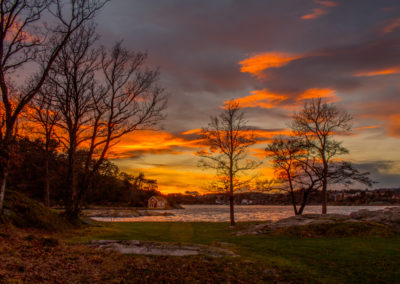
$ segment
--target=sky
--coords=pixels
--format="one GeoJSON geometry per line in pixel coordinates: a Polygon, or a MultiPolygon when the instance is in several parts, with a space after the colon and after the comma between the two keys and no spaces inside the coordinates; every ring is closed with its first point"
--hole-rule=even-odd
{"type": "Polygon", "coordinates": [[[274,135],[287,133],[288,125],[294,112],[301,110],[306,100],[315,97],[323,97],[325,101],[336,104],[353,116],[353,129],[350,135],[336,137],[351,153],[343,158],[352,162],[360,171],[370,171],[372,179],[378,182],[374,187],[400,187],[400,1],[378,0],[277,0],[273,1],[247,0],[112,0],[100,13],[96,19],[102,44],[110,47],[114,42],[122,40],[125,47],[138,51],[147,51],[149,56],[147,62],[149,68],[159,68],[161,73],[159,82],[169,97],[166,119],[161,122],[158,130],[149,130],[133,133],[125,137],[113,150],[114,162],[123,170],[133,174],[143,173],[149,178],[157,179],[161,192],[166,193],[205,190],[214,176],[214,172],[197,167],[200,159],[196,153],[202,149],[198,134],[199,129],[208,125],[211,116],[219,115],[225,102],[229,100],[237,100],[243,108],[249,127],[256,129],[260,141],[251,150],[250,155],[263,162],[257,173],[264,178],[272,178],[271,162],[264,158],[264,149],[274,135]]]}

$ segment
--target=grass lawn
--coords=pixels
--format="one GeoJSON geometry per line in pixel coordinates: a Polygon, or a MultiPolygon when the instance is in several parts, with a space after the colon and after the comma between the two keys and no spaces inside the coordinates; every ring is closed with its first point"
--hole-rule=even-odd
{"type": "MultiPolygon", "coordinates": [[[[173,242],[192,243],[217,245],[221,242],[231,244],[233,250],[245,259],[265,264],[269,267],[279,269],[287,280],[330,283],[400,283],[400,236],[385,238],[372,237],[328,238],[301,238],[285,236],[270,236],[260,235],[234,236],[235,229],[231,229],[228,223],[185,223],[175,222],[167,223],[139,222],[137,223],[106,223],[97,227],[86,228],[68,237],[67,242],[74,243],[86,242],[95,239],[110,239],[125,240],[132,239],[165,242],[173,242]]],[[[239,223],[238,228],[247,227],[249,223],[239,223]]]]}

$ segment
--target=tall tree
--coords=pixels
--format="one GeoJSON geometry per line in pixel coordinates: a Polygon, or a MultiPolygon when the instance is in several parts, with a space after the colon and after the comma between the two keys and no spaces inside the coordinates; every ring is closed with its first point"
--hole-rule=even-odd
{"type": "Polygon", "coordinates": [[[143,68],[147,54],[139,52],[132,52],[124,49],[119,42],[110,50],[93,48],[97,38],[94,25],[89,23],[81,26],[62,51],[51,70],[48,81],[57,89],[54,93],[56,105],[61,115],[61,119],[57,126],[65,133],[61,136],[61,140],[67,153],[68,161],[66,212],[67,216],[73,219],[77,218],[85,195],[96,173],[105,160],[110,148],[118,142],[125,135],[139,130],[153,128],[163,117],[162,112],[166,106],[166,98],[162,89],[157,86],[157,82],[159,74],[158,70],[149,70],[143,68]],[[81,174],[78,177],[78,167],[81,174]],[[83,160],[78,158],[78,151],[80,156],[83,160]]]}
{"type": "Polygon", "coordinates": [[[211,168],[216,170],[219,177],[223,182],[224,186],[221,190],[227,193],[229,197],[230,209],[230,222],[233,227],[235,225],[234,208],[234,193],[239,187],[238,175],[242,172],[248,170],[253,169],[259,165],[256,161],[247,159],[248,148],[256,142],[255,137],[247,126],[244,118],[244,114],[240,107],[238,102],[232,101],[225,104],[222,113],[217,117],[211,117],[211,121],[207,127],[202,129],[201,135],[210,151],[207,155],[203,155],[200,165],[207,168],[211,168]]]}
{"type": "Polygon", "coordinates": [[[54,105],[60,114],[60,118],[56,126],[60,129],[60,141],[64,148],[67,155],[67,174],[66,178],[67,190],[65,198],[66,204],[66,213],[70,218],[75,218],[75,203],[79,196],[78,183],[78,172],[81,172],[82,155],[78,155],[79,147],[90,139],[90,129],[96,121],[96,117],[93,117],[96,107],[96,103],[100,101],[103,94],[101,89],[96,87],[95,74],[100,67],[99,60],[100,50],[92,48],[94,43],[97,39],[95,32],[95,28],[93,23],[88,23],[81,26],[62,49],[59,56],[52,67],[49,76],[47,80],[47,84],[52,86],[53,93],[48,95],[54,96],[54,105]]]}
{"type": "Polygon", "coordinates": [[[96,173],[108,154],[110,148],[117,143],[124,135],[146,129],[153,129],[164,117],[162,113],[167,105],[167,98],[162,88],[157,86],[159,71],[157,70],[144,69],[145,61],[147,57],[146,53],[130,51],[122,47],[121,42],[115,44],[111,50],[107,51],[103,49],[101,55],[101,62],[100,75],[104,80],[102,91],[101,99],[94,102],[93,121],[87,159],[85,165],[80,187],[81,187],[78,203],[82,201],[83,196],[87,190],[94,174],[96,173]]]}
{"type": "Polygon", "coordinates": [[[320,174],[322,185],[321,191],[322,195],[322,214],[327,214],[327,190],[329,178],[329,169],[336,156],[348,153],[348,150],[341,145],[341,142],[336,141],[333,137],[337,133],[350,131],[352,116],[345,111],[340,109],[335,105],[333,104],[324,103],[320,97],[306,102],[303,109],[299,112],[294,114],[291,127],[295,134],[295,135],[303,137],[311,150],[315,152],[320,160],[322,167],[320,174]]]}
{"type": "Polygon", "coordinates": [[[1,173],[0,204],[0,210],[2,210],[9,170],[10,154],[11,147],[14,141],[15,128],[17,120],[22,112],[40,90],[54,62],[58,57],[60,52],[73,34],[82,24],[93,18],[96,12],[104,5],[107,0],[102,1],[88,0],[71,0],[67,2],[60,0],[37,0],[33,1],[23,0],[1,0],[0,5],[0,86],[2,102],[1,112],[4,125],[0,137],[0,167],[1,173]],[[28,82],[19,86],[13,85],[12,79],[14,74],[21,71],[27,64],[35,63],[38,55],[46,51],[48,55],[45,64],[39,65],[30,75],[28,82]],[[53,16],[52,25],[46,25],[41,19],[44,13],[53,16]]]}

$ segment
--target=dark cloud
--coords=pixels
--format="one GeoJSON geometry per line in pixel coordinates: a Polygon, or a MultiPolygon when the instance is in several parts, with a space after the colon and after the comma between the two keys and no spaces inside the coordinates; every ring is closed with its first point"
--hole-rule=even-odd
{"type": "MultiPolygon", "coordinates": [[[[272,0],[268,1],[250,0],[243,1],[235,0],[205,1],[191,0],[150,0],[142,1],[112,0],[97,18],[102,44],[109,46],[115,41],[123,39],[126,47],[136,50],[145,50],[149,53],[148,66],[160,68],[161,74],[160,83],[170,95],[166,119],[163,123],[164,130],[181,138],[191,140],[192,136],[185,138],[180,132],[206,126],[211,116],[219,115],[224,101],[250,96],[252,91],[263,90],[286,96],[285,100],[270,108],[246,107],[246,117],[255,128],[285,128],[291,113],[303,103],[297,100],[305,91],[311,89],[334,90],[340,104],[351,110],[362,125],[384,124],[383,144],[386,136],[399,137],[400,119],[398,107],[400,103],[399,73],[371,76],[367,74],[400,66],[400,4],[398,0],[325,0],[272,0]],[[280,52],[300,57],[276,68],[267,69],[262,80],[240,70],[239,62],[266,52],[280,52]],[[306,20],[301,17],[314,12],[319,15],[306,20]]],[[[167,149],[132,152],[130,156],[163,155],[171,151],[181,151],[178,145],[167,149]]],[[[393,183],[399,176],[381,173],[377,169],[373,169],[377,179],[393,183]]]]}
{"type": "Polygon", "coordinates": [[[387,69],[396,66],[400,66],[400,38],[383,38],[354,45],[342,47],[334,47],[317,50],[312,54],[299,59],[295,60],[280,68],[268,69],[265,72],[265,85],[272,91],[282,93],[296,94],[310,88],[324,88],[328,87],[342,92],[352,91],[358,88],[362,88],[370,78],[357,74],[387,69]]]}
{"type": "Polygon", "coordinates": [[[393,168],[399,165],[399,161],[369,161],[371,162],[361,163],[355,164],[356,168],[364,172],[369,172],[371,179],[378,183],[374,185],[375,188],[394,187],[400,187],[400,173],[392,173],[393,168]]]}

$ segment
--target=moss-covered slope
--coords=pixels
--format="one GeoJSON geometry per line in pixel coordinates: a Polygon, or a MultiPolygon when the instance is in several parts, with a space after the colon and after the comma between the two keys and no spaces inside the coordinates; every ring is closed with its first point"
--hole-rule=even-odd
{"type": "Polygon", "coordinates": [[[21,193],[10,190],[6,192],[3,213],[0,217],[3,224],[12,224],[17,227],[24,228],[34,228],[52,231],[64,230],[72,225],[56,211],[46,207],[40,203],[27,197],[21,193]]]}

